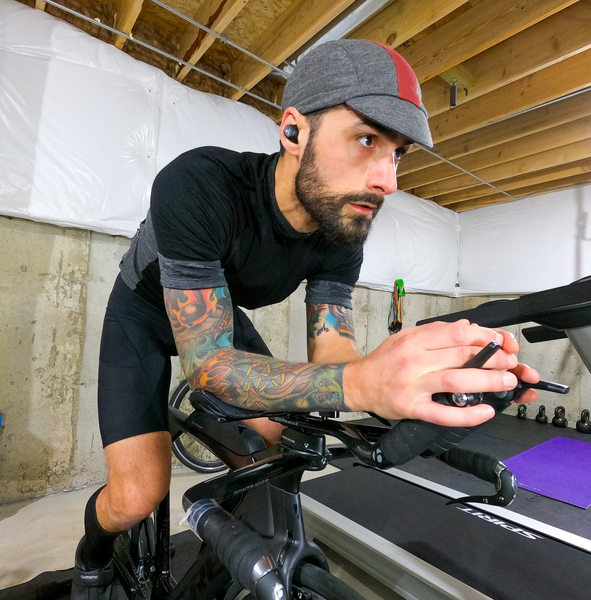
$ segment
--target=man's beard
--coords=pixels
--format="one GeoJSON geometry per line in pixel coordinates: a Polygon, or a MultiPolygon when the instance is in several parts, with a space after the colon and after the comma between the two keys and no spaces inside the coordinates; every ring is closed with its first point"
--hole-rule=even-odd
{"type": "Polygon", "coordinates": [[[330,240],[339,245],[348,246],[361,246],[367,239],[373,220],[383,203],[383,196],[369,193],[331,194],[327,191],[327,187],[315,163],[315,155],[312,137],[305,150],[295,181],[295,190],[296,196],[303,208],[318,226],[318,230],[330,240]],[[349,203],[367,203],[375,206],[371,215],[353,214],[344,214],[342,208],[349,203]]]}

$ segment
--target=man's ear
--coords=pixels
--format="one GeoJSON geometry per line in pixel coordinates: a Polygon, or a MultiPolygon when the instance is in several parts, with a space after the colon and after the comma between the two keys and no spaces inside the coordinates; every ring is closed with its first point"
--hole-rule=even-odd
{"type": "Polygon", "coordinates": [[[298,110],[293,107],[288,107],[283,114],[280,129],[280,141],[286,153],[299,159],[302,155],[309,133],[307,120],[298,110]]]}

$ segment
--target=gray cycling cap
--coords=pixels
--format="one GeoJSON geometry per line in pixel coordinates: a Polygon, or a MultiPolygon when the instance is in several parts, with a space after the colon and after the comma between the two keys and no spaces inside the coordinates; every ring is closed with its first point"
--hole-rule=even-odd
{"type": "Polygon", "coordinates": [[[303,114],[344,104],[369,119],[391,130],[396,131],[425,146],[432,147],[433,143],[429,128],[427,111],[421,101],[421,92],[415,73],[403,57],[388,47],[375,42],[351,39],[327,42],[311,50],[298,64],[286,83],[282,103],[282,109],[293,107],[303,114]]]}

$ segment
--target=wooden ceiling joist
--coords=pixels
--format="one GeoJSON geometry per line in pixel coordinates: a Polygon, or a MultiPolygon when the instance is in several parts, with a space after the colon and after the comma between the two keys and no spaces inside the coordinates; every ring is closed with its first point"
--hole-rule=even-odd
{"type": "MultiPolygon", "coordinates": [[[[459,65],[472,79],[464,86],[461,73],[452,70],[447,73],[456,77],[459,89],[457,102],[458,106],[567,58],[575,54],[591,48],[591,0],[579,0],[577,3],[563,10],[459,65]]],[[[422,85],[423,101],[430,118],[449,110],[449,86],[435,78],[422,85]]]]}
{"type": "Polygon", "coordinates": [[[458,107],[453,111],[448,111],[429,120],[434,143],[438,143],[470,131],[475,130],[502,119],[589,86],[591,69],[591,50],[587,50],[558,63],[458,107]]]}
{"type": "MultiPolygon", "coordinates": [[[[248,50],[255,55],[276,66],[280,64],[329,23],[355,0],[295,0],[248,50]]],[[[230,82],[249,91],[270,72],[270,68],[246,55],[242,55],[233,65],[230,74],[230,82]]],[[[242,97],[243,93],[236,90],[231,97],[236,100],[242,97]]]]}
{"type": "MultiPolygon", "coordinates": [[[[216,33],[221,34],[246,5],[249,0],[211,0],[201,5],[193,20],[204,25],[216,33]]],[[[216,37],[189,23],[179,43],[179,55],[188,63],[195,65],[215,41],[216,37]]],[[[189,66],[184,66],[177,75],[177,80],[182,82],[191,70],[189,66]]]]}
{"type": "MultiPolygon", "coordinates": [[[[499,188],[510,193],[514,190],[528,186],[548,183],[553,181],[591,172],[591,162],[588,158],[582,160],[515,177],[497,181],[495,185],[499,188]]],[[[453,204],[464,201],[494,194],[499,194],[492,186],[480,185],[475,187],[466,189],[451,193],[433,197],[432,200],[441,206],[447,206],[453,208],[453,204]]]]}
{"type": "Polygon", "coordinates": [[[424,82],[482,52],[559,11],[573,4],[576,0],[483,0],[470,9],[413,44],[409,48],[401,50],[401,53],[414,69],[420,83],[424,82]]]}
{"type": "MultiPolygon", "coordinates": [[[[585,140],[573,143],[557,148],[483,169],[473,172],[485,181],[493,183],[499,180],[552,167],[558,165],[591,158],[591,140],[585,140]]],[[[422,198],[431,198],[446,193],[480,185],[479,181],[470,175],[463,174],[433,184],[429,184],[415,189],[415,193],[422,198]]]]}
{"type": "MultiPolygon", "coordinates": [[[[314,42],[342,37],[374,40],[400,52],[418,74],[435,146],[432,154],[415,145],[398,168],[399,188],[458,211],[511,200],[506,194],[523,196],[590,182],[591,169],[591,0],[381,0],[361,6],[362,0],[174,0],[170,6],[162,6],[160,0],[116,0],[115,27],[122,35],[112,36],[114,45],[195,89],[240,99],[245,94],[190,72],[200,60],[204,70],[249,93],[255,86],[259,101],[243,98],[276,121],[283,83],[281,63],[299,56],[314,42]],[[134,31],[139,39],[152,41],[144,53],[125,41],[134,31]],[[450,85],[457,85],[458,97],[454,111],[449,106],[450,85]],[[182,14],[210,29],[211,33],[183,19],[182,14]],[[165,47],[164,60],[153,58],[165,47]],[[176,64],[173,56],[189,65],[176,64]]],[[[113,10],[111,6],[98,14],[97,20],[113,22],[113,10]]],[[[42,10],[46,0],[18,0],[42,10]]],[[[97,27],[81,25],[84,30],[102,39],[97,27]]]]}
{"type": "MultiPolygon", "coordinates": [[[[504,163],[531,155],[563,146],[571,142],[586,140],[591,140],[591,116],[526,136],[521,137],[508,144],[502,144],[459,158],[455,159],[454,163],[465,170],[472,171],[504,163]]],[[[439,164],[398,178],[399,189],[409,189],[443,180],[458,175],[458,169],[446,163],[439,164]]]]}
{"type": "Polygon", "coordinates": [[[446,16],[464,4],[468,0],[433,0],[428,2],[412,0],[396,0],[385,7],[348,34],[346,38],[359,39],[370,39],[394,48],[405,42],[446,16]]]}
{"type": "MultiPolygon", "coordinates": [[[[143,0],[119,0],[117,16],[115,26],[115,28],[124,33],[131,35],[133,28],[142,9],[143,4],[143,0]]],[[[114,44],[117,48],[122,49],[128,39],[122,36],[116,36],[115,39],[114,44]]]]}
{"type": "MultiPolygon", "coordinates": [[[[528,135],[577,120],[591,115],[591,90],[533,110],[475,131],[467,133],[436,145],[432,150],[439,155],[452,161],[460,157],[492,147],[512,142],[523,136],[528,135]]],[[[404,157],[398,168],[399,177],[442,162],[436,157],[423,151],[419,151],[404,157]]]]}
{"type": "MultiPolygon", "coordinates": [[[[580,175],[564,179],[557,180],[549,184],[543,184],[526,187],[512,192],[516,198],[521,198],[529,196],[537,196],[560,190],[564,190],[591,183],[591,173],[585,173],[580,175]]],[[[490,205],[513,201],[512,199],[503,194],[497,194],[494,196],[488,196],[485,198],[471,200],[453,205],[453,209],[457,212],[475,209],[490,205]]]]}

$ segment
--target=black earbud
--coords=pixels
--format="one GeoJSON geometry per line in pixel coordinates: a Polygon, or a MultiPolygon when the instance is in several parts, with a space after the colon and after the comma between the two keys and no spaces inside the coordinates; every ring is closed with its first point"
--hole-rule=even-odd
{"type": "Polygon", "coordinates": [[[293,143],[297,143],[298,141],[298,136],[299,132],[297,126],[293,125],[287,125],[284,130],[284,134],[287,139],[293,143]]]}

